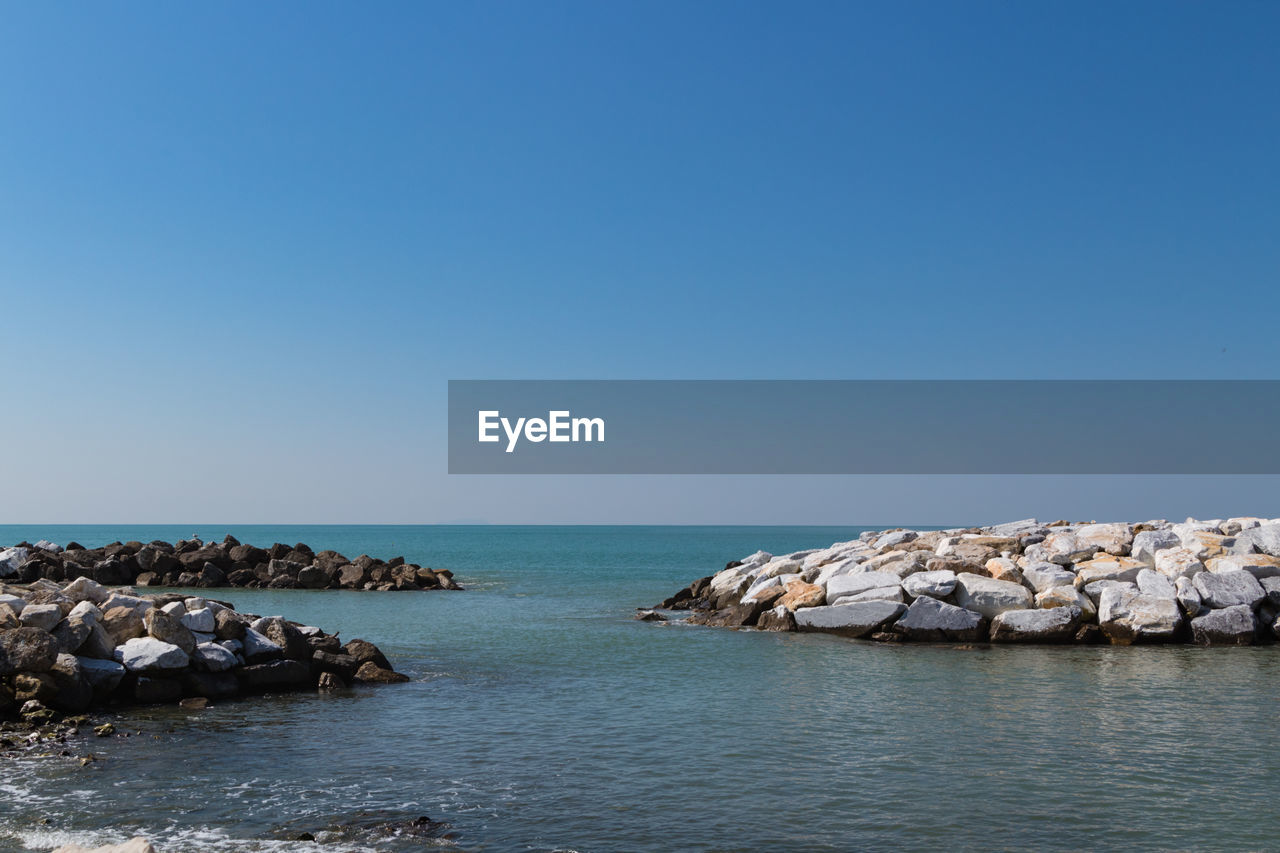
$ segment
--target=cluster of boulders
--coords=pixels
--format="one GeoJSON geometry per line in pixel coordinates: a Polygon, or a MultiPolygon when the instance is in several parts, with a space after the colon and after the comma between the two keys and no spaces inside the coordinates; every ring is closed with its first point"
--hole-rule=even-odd
{"type": "Polygon", "coordinates": [[[385,561],[362,554],[353,560],[331,549],[316,553],[303,542],[291,546],[277,542],[268,548],[245,545],[229,535],[221,542],[205,543],[196,538],[170,543],[158,540],[150,542],[115,542],[100,548],[86,548],[73,541],[63,546],[44,540],[34,543],[23,542],[0,551],[0,579],[26,584],[41,579],[62,582],[85,576],[105,585],[168,586],[210,588],[227,587],[289,589],[414,590],[461,590],[449,570],[427,568],[408,562],[401,555],[385,561]]]}
{"type": "Polygon", "coordinates": [[[1243,517],[1203,521],[1123,523],[1040,523],[1033,519],[986,527],[937,531],[898,529],[865,533],[857,540],[780,556],[757,552],[699,580],[659,605],[662,609],[692,610],[689,623],[781,631],[819,631],[886,641],[1103,642],[1118,644],[1178,642],[1246,645],[1280,638],[1280,519],[1243,517]]]}
{"type": "Polygon", "coordinates": [[[225,602],[174,594],[140,595],[131,588],[111,589],[85,576],[63,586],[44,579],[23,587],[0,584],[0,717],[17,718],[34,725],[55,722],[61,714],[79,714],[91,708],[112,705],[218,700],[245,694],[291,690],[340,688],[355,683],[390,683],[409,680],[394,670],[375,644],[357,639],[344,643],[335,635],[279,617],[259,617],[240,613],[225,602]]]}

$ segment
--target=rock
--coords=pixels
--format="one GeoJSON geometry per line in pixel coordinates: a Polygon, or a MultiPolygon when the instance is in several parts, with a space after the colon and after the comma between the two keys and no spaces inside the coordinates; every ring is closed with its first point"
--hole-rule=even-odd
{"type": "Polygon", "coordinates": [[[1056,564],[1047,562],[1032,562],[1022,568],[1022,574],[1024,578],[1032,587],[1037,594],[1054,587],[1069,586],[1074,585],[1075,577],[1074,573],[1056,564]]]}
{"type": "Polygon", "coordinates": [[[904,579],[902,583],[903,590],[909,595],[915,598],[926,596],[934,598],[944,598],[953,592],[957,583],[957,575],[948,569],[938,571],[926,571],[913,574],[904,579]]]}
{"type": "Polygon", "coordinates": [[[198,671],[186,671],[181,674],[180,679],[184,693],[188,695],[198,696],[215,700],[227,699],[237,696],[240,692],[240,683],[235,674],[231,671],[217,673],[198,671]]]}
{"type": "Polygon", "coordinates": [[[1280,577],[1280,558],[1264,554],[1229,554],[1211,558],[1205,564],[1208,571],[1216,573],[1232,571],[1247,571],[1259,580],[1270,577],[1280,577]]]}
{"type": "Polygon", "coordinates": [[[21,623],[17,615],[13,609],[0,602],[0,630],[4,630],[21,627],[21,623]]]}
{"type": "Polygon", "coordinates": [[[1099,545],[1078,540],[1075,534],[1069,531],[1056,531],[1049,534],[1039,546],[1043,551],[1045,561],[1063,565],[1075,564],[1088,559],[1099,550],[1099,545]]]}
{"type": "Polygon", "coordinates": [[[1096,606],[1091,598],[1072,586],[1060,586],[1048,589],[1038,594],[1035,599],[1036,607],[1043,609],[1070,607],[1077,607],[1081,612],[1081,620],[1086,621],[1093,621],[1097,615],[1096,606]]]}
{"type": "Polygon", "coordinates": [[[1191,579],[1187,577],[1180,577],[1175,580],[1175,587],[1176,599],[1188,617],[1195,617],[1202,608],[1202,600],[1191,579]]]}
{"type": "Polygon", "coordinates": [[[116,660],[132,672],[150,672],[179,670],[188,666],[190,661],[189,655],[179,646],[150,637],[130,639],[115,649],[116,660]]]}
{"type": "Polygon", "coordinates": [[[1234,540],[1215,532],[1200,530],[1184,531],[1180,534],[1183,546],[1189,550],[1199,559],[1203,561],[1226,552],[1227,548],[1234,544],[1234,540]]]}
{"type": "Polygon", "coordinates": [[[1251,645],[1255,640],[1257,629],[1257,622],[1252,608],[1244,604],[1240,604],[1219,609],[1212,610],[1190,621],[1194,642],[1203,645],[1251,645]]]}
{"type": "Polygon", "coordinates": [[[884,534],[875,540],[874,547],[880,550],[894,547],[901,544],[913,541],[918,538],[919,534],[915,531],[909,530],[898,530],[884,534]]]}
{"type": "Polygon", "coordinates": [[[360,666],[355,675],[355,681],[361,683],[380,683],[384,684],[409,682],[409,678],[403,674],[379,667],[371,661],[367,661],[360,666]]]}
{"type": "Polygon", "coordinates": [[[206,607],[194,610],[188,608],[187,612],[180,617],[181,624],[193,632],[213,633],[215,629],[215,618],[213,612],[206,607]]]}
{"type": "Polygon", "coordinates": [[[19,547],[13,547],[0,550],[0,578],[6,578],[16,575],[21,567],[27,560],[30,553],[28,549],[19,547]]]}
{"type": "Polygon", "coordinates": [[[185,710],[205,710],[209,705],[209,699],[202,696],[182,699],[179,703],[179,707],[185,710]]]}
{"type": "Polygon", "coordinates": [[[991,621],[990,638],[992,642],[1016,642],[1049,643],[1065,642],[1073,639],[1082,616],[1082,611],[1077,606],[1064,606],[1045,609],[1007,610],[1000,613],[991,621]]]}
{"type": "Polygon", "coordinates": [[[841,598],[875,589],[900,589],[900,580],[898,576],[888,572],[870,571],[853,574],[841,575],[831,578],[825,591],[826,602],[831,605],[838,604],[841,598]]]}
{"type": "Polygon", "coordinates": [[[1260,584],[1267,596],[1268,600],[1274,605],[1280,607],[1280,578],[1272,577],[1260,579],[1260,584]]]}
{"type": "Polygon", "coordinates": [[[180,622],[180,617],[163,608],[153,608],[145,613],[144,620],[144,625],[149,636],[164,643],[175,645],[188,656],[194,651],[196,643],[191,631],[180,622]]]}
{"type": "MultiPolygon", "coordinates": [[[[1280,558],[1280,524],[1270,523],[1242,531],[1236,538],[1231,548],[1232,552],[1237,554],[1260,553],[1280,558]]],[[[4,554],[0,554],[1,561],[4,554]]]]}
{"type": "Polygon", "coordinates": [[[25,599],[8,593],[0,593],[0,605],[6,606],[12,610],[15,615],[20,613],[27,603],[25,599]]]}
{"type": "Polygon", "coordinates": [[[1128,557],[1119,557],[1108,555],[1098,557],[1075,566],[1076,578],[1075,583],[1078,588],[1096,581],[1107,580],[1130,582],[1136,581],[1138,573],[1147,566],[1144,562],[1128,557]]]}
{"type": "Polygon", "coordinates": [[[1101,629],[1113,644],[1124,645],[1141,642],[1164,642],[1173,639],[1182,626],[1182,617],[1176,602],[1170,599],[1159,598],[1112,586],[1103,590],[1099,601],[1098,616],[1101,629]]]}
{"type": "Polygon", "coordinates": [[[987,576],[994,579],[1014,583],[1032,589],[1031,583],[1027,582],[1015,563],[1011,559],[1002,557],[988,560],[985,566],[987,576]]]}
{"type": "Polygon", "coordinates": [[[984,619],[979,613],[929,597],[919,597],[907,609],[904,614],[893,626],[893,631],[907,639],[928,642],[961,641],[978,641],[985,637],[984,619]]]}
{"type": "Polygon", "coordinates": [[[194,664],[199,668],[212,672],[222,672],[232,669],[237,663],[234,653],[211,641],[197,645],[192,659],[194,664]]]}
{"type": "Polygon", "coordinates": [[[1150,569],[1142,569],[1136,579],[1138,589],[1145,594],[1161,598],[1176,599],[1176,590],[1174,585],[1167,576],[1150,569]]]}
{"type": "Polygon", "coordinates": [[[150,676],[140,676],[135,683],[134,692],[134,700],[142,704],[163,704],[178,701],[182,695],[182,684],[178,679],[150,676]]]}
{"type": "Polygon", "coordinates": [[[52,675],[48,672],[33,673],[24,672],[16,674],[13,678],[14,701],[21,703],[35,702],[44,707],[53,705],[58,695],[57,685],[52,675]]]}
{"type": "Polygon", "coordinates": [[[243,653],[247,662],[251,664],[258,664],[283,657],[283,648],[260,633],[246,626],[241,639],[243,646],[243,653]]]}
{"type": "Polygon", "coordinates": [[[809,608],[824,605],[826,594],[823,587],[797,579],[789,582],[785,586],[786,593],[776,600],[775,605],[784,607],[789,610],[794,611],[801,608],[809,608]]]}
{"type": "Polygon", "coordinates": [[[75,602],[89,601],[95,604],[102,604],[109,595],[108,590],[97,582],[81,575],[63,589],[63,594],[75,602]]]}
{"type": "Polygon", "coordinates": [[[797,629],[803,632],[819,631],[852,637],[862,637],[898,618],[907,608],[900,603],[885,601],[865,601],[846,604],[840,604],[802,609],[794,612],[797,629]]]}
{"type": "Polygon", "coordinates": [[[1242,604],[1254,608],[1267,596],[1258,580],[1252,575],[1244,571],[1212,573],[1206,571],[1196,575],[1193,579],[1193,583],[1204,605],[1212,609],[1220,609],[1242,604]]]}
{"type": "Polygon", "coordinates": [[[63,618],[63,611],[55,604],[28,604],[19,615],[20,624],[29,628],[35,628],[46,632],[51,631],[63,618]]]}
{"type": "Polygon", "coordinates": [[[100,623],[111,638],[117,645],[131,639],[146,635],[146,630],[142,615],[134,608],[122,606],[117,606],[106,611],[100,623]]]}
{"type": "Polygon", "coordinates": [[[360,662],[372,661],[382,669],[393,669],[385,657],[373,643],[360,639],[355,639],[350,641],[343,647],[343,651],[360,662]]]}
{"type": "Polygon", "coordinates": [[[797,627],[793,612],[784,606],[778,606],[764,612],[758,617],[756,628],[761,631],[792,632],[796,631],[797,627]]]}
{"type": "Polygon", "coordinates": [[[48,674],[53,678],[56,688],[56,695],[50,704],[55,708],[66,713],[77,714],[82,713],[90,707],[94,696],[92,687],[84,674],[76,657],[70,654],[63,653],[58,655],[57,659],[48,674]]]}
{"type": "Polygon", "coordinates": [[[1029,590],[1020,584],[993,579],[970,573],[964,573],[957,576],[957,586],[955,592],[956,603],[966,609],[971,610],[990,620],[1003,611],[1010,610],[1029,609],[1033,604],[1033,599],[1029,590]]]}
{"type": "Polygon", "coordinates": [[[352,589],[360,589],[369,579],[368,571],[365,567],[352,564],[348,564],[339,569],[339,584],[345,588],[352,589]]]}
{"type": "Polygon", "coordinates": [[[1131,556],[1136,559],[1148,565],[1154,565],[1157,552],[1168,549],[1181,547],[1181,539],[1174,531],[1167,529],[1157,529],[1139,532],[1134,537],[1131,549],[1131,556]]]}
{"type": "Polygon", "coordinates": [[[1192,577],[1205,569],[1204,565],[1194,552],[1186,548],[1180,546],[1175,548],[1162,550],[1156,553],[1154,561],[1155,570],[1161,574],[1171,579],[1175,579],[1179,577],[1192,577]]]}
{"type": "Polygon", "coordinates": [[[273,617],[258,620],[252,624],[253,628],[273,643],[281,648],[283,654],[287,659],[305,662],[311,661],[312,651],[305,638],[297,628],[282,618],[273,617]]]}
{"type": "Polygon", "coordinates": [[[254,690],[293,686],[311,681],[310,665],[299,661],[287,659],[249,665],[238,669],[237,674],[243,687],[254,690]]]}
{"type": "Polygon", "coordinates": [[[663,622],[667,621],[667,617],[655,610],[642,610],[637,612],[633,618],[639,621],[652,622],[663,622]]]}
{"type": "Polygon", "coordinates": [[[113,661],[82,657],[77,657],[80,670],[93,691],[100,701],[111,695],[119,685],[126,673],[126,668],[121,664],[113,661]]]}
{"type": "Polygon", "coordinates": [[[56,663],[59,650],[56,642],[50,634],[37,628],[24,627],[0,631],[0,676],[13,674],[24,671],[29,672],[46,672],[56,663]]]}
{"type": "Polygon", "coordinates": [[[1100,550],[1112,555],[1120,556],[1129,554],[1134,538],[1132,525],[1124,523],[1085,524],[1074,532],[1077,542],[1082,546],[1095,546],[1100,550]]]}
{"type": "Polygon", "coordinates": [[[105,659],[113,659],[115,649],[117,645],[101,624],[95,621],[90,623],[90,632],[88,637],[81,645],[76,653],[81,656],[105,659]]]}
{"type": "Polygon", "coordinates": [[[215,621],[214,633],[218,640],[240,640],[244,637],[248,623],[247,619],[234,611],[227,609],[217,611],[214,615],[215,621]]]}
{"type": "Polygon", "coordinates": [[[1136,593],[1139,592],[1135,582],[1125,582],[1105,580],[1103,581],[1096,581],[1086,585],[1083,589],[1086,595],[1096,603],[1100,601],[1101,596],[1104,590],[1112,588],[1136,593]]]}
{"type": "Polygon", "coordinates": [[[89,848],[76,844],[66,844],[54,849],[51,853],[156,853],[155,849],[144,837],[135,837],[124,843],[105,845],[93,848],[89,848]]]}
{"type": "Polygon", "coordinates": [[[339,676],[332,672],[322,672],[317,681],[317,688],[322,691],[330,691],[344,688],[347,686],[339,676]]]}
{"type": "Polygon", "coordinates": [[[336,673],[341,676],[344,682],[350,682],[362,664],[353,657],[349,655],[316,650],[313,654],[313,670],[336,673]]]}
{"type": "Polygon", "coordinates": [[[70,615],[54,628],[52,634],[61,652],[70,653],[76,652],[87,639],[92,631],[92,624],[80,616],[70,615]]]}
{"type": "Polygon", "coordinates": [[[841,597],[838,603],[845,604],[863,601],[888,601],[906,603],[905,595],[901,586],[895,587],[874,587],[863,592],[841,597]]]}
{"type": "Polygon", "coordinates": [[[322,568],[314,566],[309,566],[300,570],[297,575],[297,579],[300,586],[307,589],[325,589],[329,584],[330,580],[328,575],[322,568]]]}

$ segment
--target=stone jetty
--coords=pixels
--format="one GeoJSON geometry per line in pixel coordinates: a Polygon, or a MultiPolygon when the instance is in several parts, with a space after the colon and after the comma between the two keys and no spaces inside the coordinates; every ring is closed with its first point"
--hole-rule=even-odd
{"type": "Polygon", "coordinates": [[[373,643],[358,638],[344,643],[337,635],[276,616],[260,617],[239,612],[229,603],[181,594],[143,595],[130,588],[109,588],[83,575],[64,585],[41,579],[24,587],[0,584],[0,716],[17,726],[39,727],[97,708],[137,704],[185,703],[192,706],[254,693],[341,688],[356,683],[382,684],[406,681],[373,643]]]}
{"type": "Polygon", "coordinates": [[[1098,523],[1040,522],[1032,519],[984,527],[935,531],[896,529],[864,533],[857,540],[777,556],[761,551],[730,563],[720,572],[696,581],[659,605],[659,609],[691,611],[688,623],[776,631],[814,631],[882,641],[1029,643],[1193,643],[1205,645],[1247,645],[1272,642],[1280,636],[1280,519],[1238,517],[1229,519],[1098,523]]]}
{"type": "Polygon", "coordinates": [[[74,541],[61,545],[45,540],[0,549],[0,580],[25,584],[43,579],[60,583],[84,576],[106,585],[162,586],[208,588],[336,589],[393,591],[416,590],[461,590],[449,570],[427,568],[408,562],[401,555],[385,561],[363,554],[351,560],[334,550],[315,552],[306,544],[274,544],[267,548],[246,545],[229,535],[220,542],[205,543],[196,538],[170,543],[158,540],[150,542],[115,542],[100,548],[85,548],[74,541]]]}

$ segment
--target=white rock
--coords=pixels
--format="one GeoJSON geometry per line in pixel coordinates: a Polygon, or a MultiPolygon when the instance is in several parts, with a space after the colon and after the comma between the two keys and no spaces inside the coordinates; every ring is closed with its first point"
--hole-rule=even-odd
{"type": "Polygon", "coordinates": [[[1241,604],[1209,611],[1190,621],[1194,642],[1204,645],[1250,645],[1256,640],[1257,622],[1254,612],[1249,606],[1241,604]]]}
{"type": "Polygon", "coordinates": [[[1162,574],[1150,569],[1143,569],[1138,575],[1136,582],[1138,588],[1142,593],[1161,598],[1176,599],[1176,588],[1169,578],[1162,574]]]}
{"type": "Polygon", "coordinates": [[[207,632],[191,631],[192,634],[197,644],[202,643],[216,642],[216,635],[212,632],[207,632]]]}
{"type": "Polygon", "coordinates": [[[1191,577],[1205,570],[1204,564],[1193,550],[1181,546],[1174,548],[1162,550],[1156,553],[1154,562],[1155,570],[1171,579],[1175,579],[1179,577],[1191,577]]]}
{"type": "Polygon", "coordinates": [[[218,644],[230,652],[235,653],[242,651],[243,647],[242,643],[238,640],[232,639],[221,641],[218,644]]]}
{"type": "Polygon", "coordinates": [[[1203,572],[1193,577],[1193,583],[1204,605],[1212,609],[1220,609],[1237,605],[1257,606],[1267,595],[1257,579],[1247,572],[1241,571],[1215,573],[1203,572]]]}
{"type": "Polygon", "coordinates": [[[152,601],[136,596],[128,595],[113,591],[99,606],[100,610],[105,613],[116,607],[124,607],[132,609],[140,615],[144,615],[147,610],[151,609],[154,605],[152,601]]]}
{"type": "Polygon", "coordinates": [[[1172,548],[1181,547],[1181,540],[1177,533],[1168,528],[1153,530],[1143,531],[1135,535],[1131,548],[1131,556],[1149,565],[1155,565],[1155,555],[1160,551],[1172,548]]]}
{"type": "Polygon", "coordinates": [[[9,577],[17,573],[22,564],[29,558],[29,549],[13,547],[0,550],[0,578],[9,577]]]}
{"type": "Polygon", "coordinates": [[[1033,606],[1032,594],[1028,589],[1020,584],[990,578],[970,573],[959,573],[957,577],[957,586],[955,592],[956,603],[963,608],[976,612],[988,619],[992,619],[998,614],[1007,610],[1029,609],[1033,606]]]}
{"type": "Polygon", "coordinates": [[[864,636],[897,619],[907,608],[901,603],[886,601],[863,601],[849,604],[798,609],[794,614],[799,631],[820,631],[855,637],[864,636]]]}
{"type": "Polygon", "coordinates": [[[1280,524],[1270,522],[1244,531],[1237,538],[1232,549],[1235,553],[1248,553],[1257,552],[1280,557],[1280,524]]]}
{"type": "Polygon", "coordinates": [[[1046,561],[1063,565],[1076,563],[1088,559],[1100,549],[1098,545],[1093,543],[1080,541],[1073,532],[1057,529],[1053,533],[1049,534],[1040,545],[1044,552],[1046,561]]]}
{"type": "Polygon", "coordinates": [[[108,590],[100,584],[86,577],[81,576],[67,585],[61,592],[75,602],[89,601],[95,604],[100,604],[106,601],[109,595],[108,590]]]}
{"type": "Polygon", "coordinates": [[[1185,577],[1180,577],[1175,580],[1176,599],[1189,618],[1196,616],[1202,608],[1202,601],[1199,593],[1195,588],[1191,578],[1185,577]]]}
{"type": "Polygon", "coordinates": [[[242,644],[243,651],[246,657],[250,658],[260,655],[279,653],[283,651],[281,647],[255,629],[251,627],[246,629],[242,644]]]}
{"type": "Polygon", "coordinates": [[[855,595],[876,588],[900,589],[900,581],[897,575],[886,572],[874,572],[841,575],[831,578],[825,588],[827,601],[831,605],[836,605],[841,597],[849,595],[855,595]]]}
{"type": "Polygon", "coordinates": [[[189,656],[178,646],[148,637],[132,638],[116,648],[114,658],[132,672],[147,672],[183,669],[189,665],[189,656]]]}
{"type": "Polygon", "coordinates": [[[211,672],[221,672],[233,668],[236,664],[236,657],[234,652],[212,642],[206,642],[198,644],[193,656],[196,663],[211,672]]]}
{"type": "Polygon", "coordinates": [[[1227,571],[1247,571],[1259,580],[1263,578],[1280,576],[1280,559],[1266,554],[1228,554],[1223,556],[1211,557],[1205,563],[1207,570],[1215,573],[1227,571]]]}
{"type": "Polygon", "coordinates": [[[79,617],[91,622],[96,622],[101,620],[104,612],[96,605],[92,601],[84,600],[74,606],[67,615],[67,618],[75,617],[79,617]]]}
{"type": "Polygon", "coordinates": [[[937,570],[921,572],[910,575],[903,580],[902,587],[907,593],[913,597],[927,596],[935,598],[943,598],[953,592],[957,584],[956,574],[949,570],[937,570]]]}
{"type": "Polygon", "coordinates": [[[882,601],[905,602],[905,597],[901,586],[895,587],[876,587],[857,593],[841,596],[837,603],[844,604],[862,601],[882,601]]]}
{"type": "Polygon", "coordinates": [[[1035,598],[1035,607],[1042,609],[1048,609],[1066,607],[1075,607],[1080,610],[1084,621],[1090,622],[1095,620],[1097,613],[1095,602],[1081,591],[1072,586],[1057,586],[1045,590],[1037,594],[1035,598]]]}
{"type": "Polygon", "coordinates": [[[297,630],[303,636],[308,638],[321,636],[323,634],[323,630],[316,626],[297,626],[297,630]]]}
{"type": "Polygon", "coordinates": [[[179,601],[175,601],[160,607],[162,611],[180,620],[186,612],[185,604],[179,601]]]}
{"type": "Polygon", "coordinates": [[[208,608],[208,603],[205,598],[195,597],[184,599],[184,606],[188,612],[204,609],[208,608]]]}
{"type": "Polygon", "coordinates": [[[64,550],[62,546],[47,539],[42,539],[33,544],[36,549],[52,553],[60,553],[64,550]]]}
{"type": "Polygon", "coordinates": [[[874,542],[874,547],[879,550],[913,541],[920,536],[915,530],[899,530],[887,533],[877,538],[874,542]]]}
{"type": "Polygon", "coordinates": [[[1133,539],[1132,526],[1126,523],[1104,523],[1085,525],[1077,529],[1074,534],[1077,541],[1082,547],[1095,546],[1100,550],[1113,555],[1127,554],[1133,539]]]}
{"type": "Polygon", "coordinates": [[[19,615],[19,620],[24,627],[38,628],[45,631],[51,631],[63,618],[62,610],[55,604],[27,604],[19,615]]]}
{"type": "Polygon", "coordinates": [[[1254,517],[1238,517],[1225,520],[1220,526],[1223,533],[1229,536],[1236,536],[1243,531],[1261,526],[1268,521],[1265,519],[1254,517]]]}
{"type": "Polygon", "coordinates": [[[27,604],[26,600],[18,596],[5,593],[0,595],[0,603],[9,606],[13,610],[15,614],[20,614],[27,604]]]}
{"type": "Polygon", "coordinates": [[[1082,616],[1082,611],[1074,605],[1047,609],[1006,610],[998,614],[991,622],[990,635],[991,642],[1031,642],[1035,643],[1064,642],[1072,639],[1082,616]]]}
{"type": "Polygon", "coordinates": [[[215,619],[213,613],[207,607],[193,610],[188,607],[186,612],[180,615],[180,620],[183,625],[194,632],[212,633],[215,628],[215,619]]]}
{"type": "Polygon", "coordinates": [[[1123,644],[1135,642],[1158,642],[1171,640],[1182,625],[1182,617],[1177,603],[1171,599],[1159,598],[1111,586],[1102,591],[1098,609],[1098,619],[1103,631],[1114,643],[1123,644]]]}
{"type": "Polygon", "coordinates": [[[1037,593],[1057,587],[1074,585],[1075,577],[1074,573],[1056,564],[1047,562],[1031,562],[1021,568],[1021,574],[1032,586],[1037,593]]]}

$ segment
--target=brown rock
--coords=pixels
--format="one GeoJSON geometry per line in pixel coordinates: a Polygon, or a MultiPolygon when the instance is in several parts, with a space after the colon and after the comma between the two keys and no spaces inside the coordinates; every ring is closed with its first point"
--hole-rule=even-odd
{"type": "Polygon", "coordinates": [[[355,639],[348,642],[343,648],[344,652],[354,658],[360,663],[371,662],[384,669],[391,669],[390,663],[374,644],[362,639],[355,639]]]}
{"type": "Polygon", "coordinates": [[[195,648],[195,639],[191,631],[182,624],[179,619],[165,612],[158,607],[153,607],[146,611],[143,622],[148,635],[154,638],[177,646],[189,655],[193,653],[195,648]]]}
{"type": "Polygon", "coordinates": [[[406,676],[378,666],[371,661],[367,661],[360,666],[355,675],[355,681],[363,683],[398,683],[407,682],[411,679],[406,676]]]}
{"type": "Polygon", "coordinates": [[[147,632],[142,616],[133,607],[118,606],[108,610],[104,615],[101,623],[115,644],[119,645],[130,639],[144,636],[147,632]]]}
{"type": "Polygon", "coordinates": [[[800,608],[822,606],[825,602],[825,592],[823,587],[798,579],[786,583],[785,594],[777,598],[776,605],[785,606],[790,612],[800,608]]]}
{"type": "Polygon", "coordinates": [[[57,643],[50,634],[37,628],[15,628],[0,632],[0,675],[8,675],[20,672],[46,672],[53,666],[59,653],[57,643]]]}

